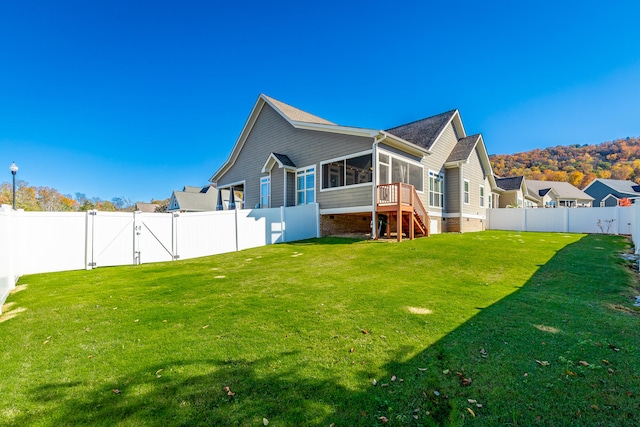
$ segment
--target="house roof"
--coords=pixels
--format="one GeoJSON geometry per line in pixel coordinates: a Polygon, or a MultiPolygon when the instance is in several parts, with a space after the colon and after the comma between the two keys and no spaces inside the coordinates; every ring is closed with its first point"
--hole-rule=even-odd
{"type": "Polygon", "coordinates": [[[495,177],[496,185],[500,188],[507,191],[512,190],[517,190],[521,189],[524,178],[523,176],[517,176],[515,177],[509,177],[503,178],[499,177],[495,177]]]}
{"type": "Polygon", "coordinates": [[[529,191],[542,196],[552,188],[559,198],[564,199],[594,200],[594,198],[567,182],[566,182],[531,180],[527,179],[526,184],[529,191]]]}
{"type": "Polygon", "coordinates": [[[272,153],[275,158],[284,166],[292,167],[295,168],[296,166],[295,164],[287,155],[275,153],[272,153]]]}
{"type": "Polygon", "coordinates": [[[456,114],[457,110],[452,110],[447,112],[396,127],[386,130],[386,132],[430,150],[433,145],[446,126],[456,114]]]}
{"type": "Polygon", "coordinates": [[[156,212],[156,208],[159,207],[159,204],[151,203],[145,203],[137,202],[136,205],[136,210],[139,211],[147,213],[152,213],[156,212]]]}
{"type": "Polygon", "coordinates": [[[215,211],[217,202],[217,191],[211,191],[207,190],[206,192],[176,191],[174,191],[173,196],[178,203],[179,210],[184,211],[198,212],[207,211],[215,211]]]}
{"type": "Polygon", "coordinates": [[[336,124],[327,120],[306,112],[263,94],[261,96],[273,107],[277,109],[291,121],[331,125],[336,125],[336,124]]]}
{"type": "Polygon", "coordinates": [[[467,161],[471,153],[475,148],[478,142],[481,138],[481,134],[476,134],[460,139],[457,144],[451,152],[446,162],[447,163],[452,162],[467,161]]]}
{"type": "Polygon", "coordinates": [[[593,181],[598,181],[616,191],[620,193],[626,193],[632,195],[640,195],[640,192],[633,188],[638,186],[635,182],[627,180],[623,180],[607,179],[599,178],[593,181]]]}

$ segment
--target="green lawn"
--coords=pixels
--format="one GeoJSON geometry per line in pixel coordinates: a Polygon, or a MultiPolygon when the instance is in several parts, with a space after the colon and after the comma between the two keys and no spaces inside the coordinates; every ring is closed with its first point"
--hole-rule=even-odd
{"type": "Polygon", "coordinates": [[[26,276],[19,281],[20,290],[9,297],[0,323],[0,425],[255,425],[286,426],[458,425],[485,426],[638,425],[640,418],[640,318],[631,306],[637,279],[618,254],[631,246],[627,239],[615,236],[493,232],[438,235],[397,244],[332,238],[264,247],[230,254],[170,263],[26,276]]]}

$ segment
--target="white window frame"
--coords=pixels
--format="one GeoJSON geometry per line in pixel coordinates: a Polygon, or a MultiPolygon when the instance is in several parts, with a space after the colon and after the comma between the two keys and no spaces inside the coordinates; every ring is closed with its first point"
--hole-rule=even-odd
{"type": "Polygon", "coordinates": [[[296,206],[305,204],[314,203],[316,202],[316,181],[317,169],[316,165],[311,165],[304,167],[296,169],[296,206]],[[310,188],[306,187],[307,180],[307,176],[311,174],[313,172],[313,198],[314,198],[313,202],[308,202],[307,192],[310,188]],[[304,177],[303,183],[304,181],[305,187],[302,189],[298,188],[298,179],[299,175],[304,177]],[[299,193],[303,193],[303,201],[301,204],[299,201],[299,193]]]}
{"type": "Polygon", "coordinates": [[[480,207],[485,207],[485,196],[484,192],[485,188],[484,185],[480,185],[479,187],[480,203],[480,207]]]}
{"type": "Polygon", "coordinates": [[[422,163],[409,159],[405,157],[398,156],[391,152],[383,149],[378,149],[378,159],[376,159],[376,165],[380,162],[379,158],[381,154],[389,157],[389,162],[388,164],[389,168],[387,178],[387,183],[392,183],[391,179],[393,172],[393,159],[395,159],[415,165],[421,169],[421,178],[422,188],[421,190],[414,187],[416,191],[420,194],[424,194],[425,190],[424,189],[425,186],[424,181],[424,166],[422,163]]]}
{"type": "Polygon", "coordinates": [[[431,170],[429,170],[428,193],[429,191],[429,206],[432,207],[440,208],[444,209],[444,174],[442,173],[431,170]],[[439,193],[432,190],[431,182],[432,176],[436,180],[440,181],[441,188],[439,193]],[[439,200],[440,204],[436,205],[432,204],[432,192],[435,196],[435,194],[439,194],[439,200]]]}
{"type": "Polygon", "coordinates": [[[270,201],[271,203],[271,177],[269,174],[268,176],[264,176],[260,178],[260,207],[263,208],[270,208],[271,206],[270,201]],[[263,185],[267,185],[267,193],[265,197],[263,194],[263,185]],[[262,202],[264,202],[263,198],[265,198],[266,197],[266,205],[262,202]]]}
{"type": "Polygon", "coordinates": [[[368,154],[372,156],[372,166],[374,161],[373,156],[373,150],[366,150],[361,152],[351,154],[344,156],[331,159],[324,161],[320,163],[319,171],[320,181],[320,192],[333,191],[360,187],[369,186],[373,185],[374,178],[373,175],[374,171],[372,171],[372,180],[371,182],[356,184],[346,185],[346,160],[352,158],[363,156],[368,154]],[[343,177],[345,185],[327,188],[323,188],[324,176],[323,177],[324,170],[324,165],[330,163],[337,162],[340,161],[345,161],[345,176],[343,177]]]}
{"type": "Polygon", "coordinates": [[[464,204],[469,206],[470,202],[470,182],[468,179],[464,179],[463,182],[464,203],[464,204]]]}

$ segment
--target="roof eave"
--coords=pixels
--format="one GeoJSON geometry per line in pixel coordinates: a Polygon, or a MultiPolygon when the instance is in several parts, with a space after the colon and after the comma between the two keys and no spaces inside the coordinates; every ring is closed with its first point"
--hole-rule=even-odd
{"type": "Polygon", "coordinates": [[[379,130],[375,136],[380,135],[384,137],[381,141],[388,145],[401,150],[410,154],[420,157],[431,154],[430,150],[426,148],[413,143],[389,133],[385,131],[379,130]]]}

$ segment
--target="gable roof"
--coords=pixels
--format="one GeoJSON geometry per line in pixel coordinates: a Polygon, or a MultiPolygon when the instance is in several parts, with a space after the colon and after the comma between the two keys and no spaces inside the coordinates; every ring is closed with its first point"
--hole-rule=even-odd
{"type": "Polygon", "coordinates": [[[237,159],[263,107],[267,105],[278,113],[294,128],[301,129],[350,135],[372,138],[372,142],[377,137],[380,141],[384,140],[393,146],[399,147],[416,155],[428,154],[428,150],[418,144],[403,139],[395,135],[382,131],[372,129],[344,126],[338,125],[321,118],[305,112],[280,101],[274,99],[263,94],[260,94],[228,158],[218,170],[211,176],[210,181],[215,182],[230,169],[237,159]]]}
{"type": "Polygon", "coordinates": [[[148,213],[155,213],[156,211],[156,207],[157,209],[160,205],[156,203],[149,203],[137,202],[136,205],[136,210],[141,212],[148,213]]]}
{"type": "Polygon", "coordinates": [[[217,202],[217,191],[211,191],[207,190],[206,192],[176,191],[173,192],[172,199],[169,206],[172,206],[174,199],[177,203],[180,211],[200,212],[207,211],[215,211],[217,202]]]}
{"type": "Polygon", "coordinates": [[[531,191],[536,193],[542,196],[552,189],[560,199],[571,199],[594,200],[594,198],[567,182],[549,181],[531,180],[527,179],[526,182],[527,188],[531,191]]]}
{"type": "Polygon", "coordinates": [[[318,124],[333,125],[337,125],[334,123],[306,112],[263,94],[261,96],[274,108],[291,121],[296,122],[314,123],[318,124]]]}
{"type": "Polygon", "coordinates": [[[447,112],[396,127],[386,130],[386,132],[397,136],[403,139],[430,150],[433,145],[448,124],[457,112],[457,110],[452,110],[447,112]]]}
{"type": "Polygon", "coordinates": [[[615,191],[620,193],[624,193],[637,196],[640,195],[640,192],[636,190],[637,185],[635,182],[627,180],[620,180],[610,179],[598,178],[591,182],[585,189],[589,188],[594,182],[598,181],[614,190],[615,191]]]}
{"type": "Polygon", "coordinates": [[[273,166],[277,163],[281,169],[282,168],[295,171],[296,167],[295,163],[286,155],[282,154],[274,153],[272,152],[268,157],[262,169],[262,173],[265,173],[271,170],[273,166]]]}
{"type": "Polygon", "coordinates": [[[464,161],[468,160],[471,153],[475,148],[477,144],[481,138],[480,134],[470,136],[460,139],[454,148],[451,152],[445,163],[464,161]]]}
{"type": "Polygon", "coordinates": [[[516,176],[514,177],[509,177],[503,178],[499,177],[495,177],[496,185],[500,188],[507,191],[512,190],[517,190],[521,189],[524,178],[523,176],[516,176]]]}

